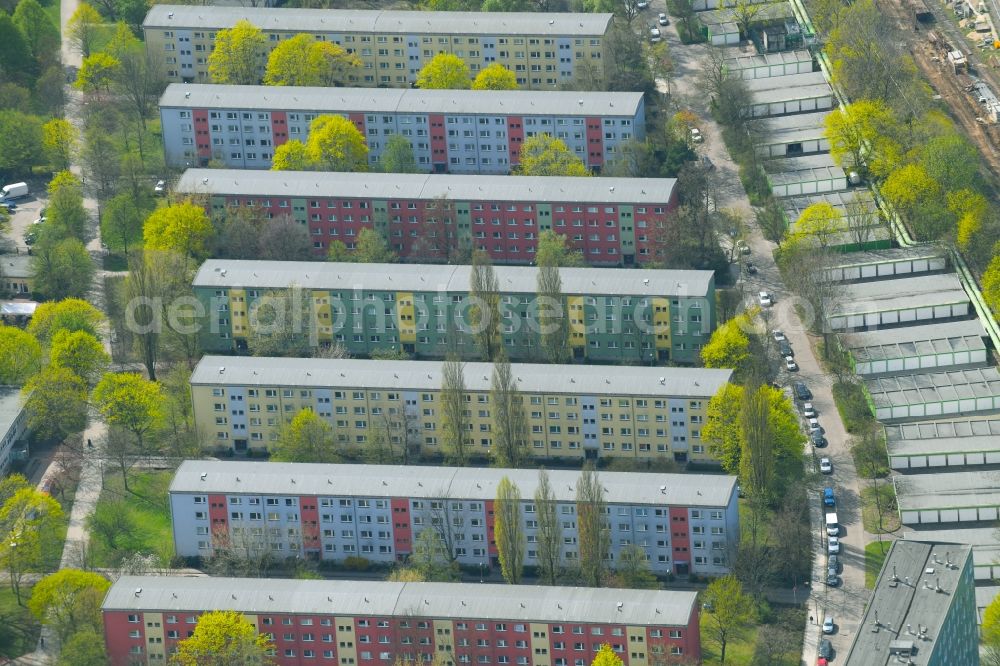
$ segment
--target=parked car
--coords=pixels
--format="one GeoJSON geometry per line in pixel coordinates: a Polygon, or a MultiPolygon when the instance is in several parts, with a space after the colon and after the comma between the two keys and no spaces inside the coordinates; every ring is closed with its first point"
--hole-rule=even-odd
{"type": "Polygon", "coordinates": [[[794,357],[794,352],[791,346],[787,340],[782,341],[778,342],[778,346],[780,354],[785,357],[794,357]]]}
{"type": "Polygon", "coordinates": [[[636,5],[639,10],[648,8],[649,4],[649,0],[638,0],[637,4],[636,5]]]}
{"type": "Polygon", "coordinates": [[[809,418],[816,418],[817,414],[812,403],[810,402],[805,402],[802,406],[802,412],[804,417],[809,418]]]}
{"type": "Polygon", "coordinates": [[[0,200],[7,201],[27,197],[30,193],[28,184],[22,182],[8,184],[0,188],[0,200]]]}
{"type": "MultiPolygon", "coordinates": [[[[833,470],[832,463],[829,458],[824,457],[820,459],[819,465],[821,474],[832,474],[833,470]]],[[[837,552],[836,550],[831,552],[837,552]]]]}
{"type": "MultiPolygon", "coordinates": [[[[710,159],[710,158],[702,154],[701,159],[702,167],[707,171],[714,171],[715,167],[714,163],[710,159]]],[[[744,254],[750,254],[748,247],[747,250],[744,254]]]]}
{"type": "Polygon", "coordinates": [[[661,34],[658,28],[654,26],[650,30],[650,41],[654,43],[661,41],[661,34]]]}
{"type": "Polygon", "coordinates": [[[753,262],[747,261],[745,267],[746,273],[750,275],[757,274],[758,270],[756,266],[753,262]]]}
{"type": "Polygon", "coordinates": [[[659,13],[658,18],[659,25],[664,26],[669,25],[669,19],[665,13],[659,13]]]}
{"type": "Polygon", "coordinates": [[[830,640],[823,638],[819,640],[818,651],[818,656],[822,659],[828,660],[832,658],[833,652],[832,644],[830,640]]]}
{"type": "Polygon", "coordinates": [[[6,207],[8,213],[14,213],[17,209],[17,203],[4,201],[5,202],[0,202],[0,204],[6,207]]]}
{"type": "Polygon", "coordinates": [[[792,356],[785,356],[785,369],[790,372],[796,372],[799,368],[795,360],[792,356]]]}
{"type": "Polygon", "coordinates": [[[828,573],[825,581],[827,586],[832,587],[838,587],[841,581],[839,576],[835,574],[828,573]]]}
{"type": "Polygon", "coordinates": [[[158,180],[154,188],[154,196],[165,196],[166,192],[166,182],[163,180],[158,180]]]}
{"type": "Polygon", "coordinates": [[[828,443],[826,439],[820,431],[815,431],[810,433],[809,437],[811,442],[813,446],[817,448],[821,448],[826,447],[828,443]]]}
{"type": "Polygon", "coordinates": [[[771,307],[773,304],[773,299],[770,293],[766,291],[760,291],[758,296],[759,304],[763,307],[771,307]]]}
{"type": "Polygon", "coordinates": [[[829,536],[828,539],[828,554],[838,554],[840,551],[840,546],[839,537],[835,536],[829,536]]]}
{"type": "Polygon", "coordinates": [[[833,616],[826,616],[824,620],[822,629],[824,634],[830,634],[834,633],[835,626],[833,616]]]}
{"type": "Polygon", "coordinates": [[[803,401],[812,399],[812,394],[804,382],[798,381],[793,384],[793,388],[796,398],[803,401]]]}
{"type": "MultiPolygon", "coordinates": [[[[690,138],[693,143],[701,143],[704,141],[704,137],[701,132],[699,128],[690,128],[690,138]]],[[[663,14],[660,15],[663,16],[663,14]]]]}
{"type": "Polygon", "coordinates": [[[817,418],[813,417],[807,419],[807,425],[809,433],[815,432],[819,432],[822,434],[823,430],[819,423],[817,418]]]}
{"type": "Polygon", "coordinates": [[[775,341],[778,342],[787,341],[785,334],[779,329],[772,330],[772,335],[775,341]]]}
{"type": "Polygon", "coordinates": [[[828,555],[828,570],[832,569],[834,573],[839,573],[839,556],[835,554],[828,555]]]}
{"type": "Polygon", "coordinates": [[[829,487],[825,487],[823,491],[823,502],[824,506],[831,507],[835,506],[836,502],[833,488],[829,487]]]}

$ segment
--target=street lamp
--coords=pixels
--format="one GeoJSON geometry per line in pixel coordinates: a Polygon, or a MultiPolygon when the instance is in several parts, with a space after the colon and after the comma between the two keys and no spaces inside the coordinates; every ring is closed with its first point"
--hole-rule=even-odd
{"type": "Polygon", "coordinates": [[[480,561],[479,563],[480,573],[480,583],[484,583],[484,562],[480,561]]]}

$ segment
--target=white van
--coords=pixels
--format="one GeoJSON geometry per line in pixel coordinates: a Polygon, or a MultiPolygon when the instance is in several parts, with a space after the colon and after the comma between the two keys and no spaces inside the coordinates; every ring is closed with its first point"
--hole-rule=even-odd
{"type": "Polygon", "coordinates": [[[840,531],[837,513],[833,512],[831,513],[826,513],[825,516],[826,529],[828,536],[839,536],[840,531]]]}
{"type": "Polygon", "coordinates": [[[29,189],[27,183],[22,182],[5,185],[0,191],[0,200],[7,201],[25,197],[29,195],[29,189]]]}

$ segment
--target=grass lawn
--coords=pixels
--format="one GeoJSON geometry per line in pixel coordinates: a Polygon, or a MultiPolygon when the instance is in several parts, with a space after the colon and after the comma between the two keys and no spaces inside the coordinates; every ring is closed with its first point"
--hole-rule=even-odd
{"type": "Polygon", "coordinates": [[[836,382],[831,389],[840,416],[848,433],[856,434],[862,431],[868,422],[873,420],[873,414],[860,384],[849,382],[836,382]]]}
{"type": "Polygon", "coordinates": [[[56,526],[55,540],[47,543],[47,549],[45,553],[44,571],[48,573],[54,572],[59,570],[66,538],[76,487],[75,483],[64,488],[62,495],[56,494],[55,499],[60,503],[63,513],[56,526]]]}
{"type": "MultiPolygon", "coordinates": [[[[775,655],[770,656],[771,661],[775,666],[796,665],[800,663],[802,648],[802,634],[801,629],[805,621],[805,610],[801,608],[787,608],[777,613],[774,617],[775,622],[788,629],[790,634],[796,637],[788,644],[788,650],[779,657],[775,655]]],[[[726,653],[726,665],[749,664],[753,662],[757,647],[758,638],[763,633],[760,628],[766,625],[756,625],[749,630],[738,640],[733,640],[728,643],[726,653]]],[[[702,657],[704,666],[717,666],[721,663],[718,647],[711,638],[708,613],[702,612],[700,616],[702,657]]]]}
{"type": "Polygon", "coordinates": [[[887,481],[881,481],[877,486],[869,485],[861,491],[863,524],[865,530],[873,534],[895,532],[900,528],[900,524],[894,487],[892,483],[887,481]],[[879,516],[879,506],[881,510],[881,530],[879,516]]]}
{"type": "Polygon", "coordinates": [[[119,515],[121,528],[113,547],[104,536],[92,533],[91,544],[95,567],[112,567],[117,565],[123,556],[135,552],[156,553],[164,565],[168,564],[174,553],[167,491],[173,474],[172,470],[131,471],[129,479],[129,491],[125,490],[121,475],[114,470],[106,469],[102,493],[95,511],[96,515],[109,510],[109,505],[115,505],[121,511],[119,515]]]}
{"type": "MultiPolygon", "coordinates": [[[[0,660],[7,658],[14,658],[34,650],[40,630],[40,626],[25,606],[19,606],[14,595],[8,583],[4,583],[0,588],[0,660]]],[[[25,602],[30,596],[30,587],[24,587],[21,592],[25,602]]]]}
{"type": "Polygon", "coordinates": [[[875,583],[884,561],[892,542],[888,540],[880,542],[871,542],[865,546],[865,580],[866,588],[870,589],[874,589],[875,583]]]}

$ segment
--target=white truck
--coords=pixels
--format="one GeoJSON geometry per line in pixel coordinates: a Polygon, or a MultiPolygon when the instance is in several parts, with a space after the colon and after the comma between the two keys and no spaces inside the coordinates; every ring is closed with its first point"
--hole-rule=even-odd
{"type": "Polygon", "coordinates": [[[9,201],[25,197],[29,195],[29,188],[27,184],[22,182],[5,185],[0,191],[0,201],[9,201]]]}
{"type": "Polygon", "coordinates": [[[838,536],[840,532],[838,517],[835,512],[825,513],[825,520],[827,535],[830,536],[838,536]]]}

